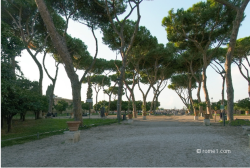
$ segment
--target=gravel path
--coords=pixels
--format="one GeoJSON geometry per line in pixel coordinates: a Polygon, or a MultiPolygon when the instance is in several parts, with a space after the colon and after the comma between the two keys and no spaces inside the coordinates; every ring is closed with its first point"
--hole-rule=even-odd
{"type": "Polygon", "coordinates": [[[159,167],[188,166],[197,167],[201,166],[226,167],[246,167],[250,166],[250,149],[248,145],[248,137],[242,134],[242,128],[238,127],[223,127],[211,121],[212,126],[204,126],[201,117],[199,121],[193,121],[193,116],[175,116],[171,117],[165,116],[161,117],[147,116],[147,120],[143,120],[139,116],[131,125],[124,122],[120,125],[116,124],[88,129],[81,131],[81,139],[79,143],[69,144],[64,143],[64,135],[58,135],[20,145],[1,148],[1,166],[4,167],[93,167],[159,167]],[[209,149],[216,153],[204,153],[209,149]],[[201,149],[201,153],[197,153],[197,149],[201,149]]]}

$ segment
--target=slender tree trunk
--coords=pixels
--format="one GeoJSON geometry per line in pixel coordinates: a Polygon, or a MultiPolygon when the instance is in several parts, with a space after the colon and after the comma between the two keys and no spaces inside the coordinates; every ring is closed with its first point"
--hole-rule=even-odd
{"type": "Polygon", "coordinates": [[[81,84],[80,82],[76,82],[78,83],[71,84],[72,89],[73,103],[74,119],[76,121],[81,121],[81,127],[82,125],[82,121],[83,123],[82,119],[81,106],[81,84]]]}
{"type": "Polygon", "coordinates": [[[248,82],[248,89],[249,99],[250,97],[250,82],[248,82]]]}
{"type": "Polygon", "coordinates": [[[156,94],[154,94],[154,96],[151,102],[150,111],[150,113],[153,109],[154,104],[156,96],[156,94]]]}
{"type": "Polygon", "coordinates": [[[134,91],[133,93],[134,87],[136,85],[133,84],[132,88],[128,88],[130,87],[125,83],[127,82],[124,82],[126,86],[129,91],[132,98],[133,113],[133,117],[136,118],[137,118],[136,104],[135,100],[134,91]]]}
{"type": "Polygon", "coordinates": [[[52,113],[52,108],[54,103],[54,99],[53,94],[54,96],[53,92],[54,94],[55,82],[56,84],[56,79],[53,81],[52,90],[49,97],[49,107],[48,112],[51,113],[52,113]]]}
{"type": "MultiPolygon", "coordinates": [[[[188,104],[185,100],[184,102],[185,99],[179,94],[178,94],[176,90],[175,91],[182,101],[183,103],[187,108],[188,110],[189,108],[188,104]]],[[[192,105],[191,104],[191,106],[192,106],[192,105]]],[[[192,110],[192,107],[191,108],[192,110]]]]}
{"type": "Polygon", "coordinates": [[[52,82],[52,87],[51,92],[49,96],[49,102],[48,113],[52,113],[52,107],[54,103],[54,96],[53,98],[55,86],[57,78],[58,72],[58,68],[59,62],[56,66],[56,69],[55,76],[53,79],[48,72],[46,67],[45,64],[45,58],[47,53],[45,51],[44,53],[43,62],[43,66],[45,71],[47,75],[50,79],[52,82]]]}
{"type": "Polygon", "coordinates": [[[142,115],[145,114],[146,114],[146,109],[147,111],[146,106],[146,96],[147,95],[143,96],[143,110],[142,108],[143,112],[142,110],[142,115]]]}
{"type": "Polygon", "coordinates": [[[233,121],[233,114],[234,98],[234,92],[232,80],[231,71],[231,51],[229,56],[228,54],[226,58],[225,68],[226,74],[225,73],[226,78],[227,94],[227,113],[228,119],[230,122],[233,121]]]}
{"type": "Polygon", "coordinates": [[[81,82],[79,82],[78,75],[75,73],[73,64],[69,51],[68,51],[66,42],[64,38],[60,36],[56,30],[56,29],[45,4],[43,0],[36,0],[37,7],[49,33],[52,40],[53,44],[65,65],[65,69],[68,76],[71,82],[72,91],[73,99],[73,109],[76,122],[77,121],[81,121],[81,127],[82,125],[81,106],[81,98],[80,94],[81,88],[81,82]]]}
{"type": "Polygon", "coordinates": [[[121,69],[121,73],[119,77],[120,79],[119,78],[118,93],[117,108],[117,118],[119,122],[121,120],[120,116],[121,118],[121,108],[122,94],[123,84],[122,80],[123,82],[122,78],[123,79],[124,68],[122,65],[121,69]]]}
{"type": "Polygon", "coordinates": [[[22,117],[22,121],[25,121],[25,118],[26,112],[25,112],[22,117]]]}
{"type": "Polygon", "coordinates": [[[4,124],[4,116],[2,114],[1,119],[1,128],[3,128],[4,124]]]}
{"type": "Polygon", "coordinates": [[[12,73],[15,74],[15,66],[16,68],[15,56],[13,56],[12,58],[11,56],[11,61],[12,69],[12,73]]]}
{"type": "Polygon", "coordinates": [[[49,110],[48,108],[48,113],[52,113],[53,101],[54,101],[53,96],[53,92],[51,95],[50,93],[49,100],[49,108],[48,106],[49,110]]]}
{"type": "Polygon", "coordinates": [[[203,87],[205,98],[207,109],[206,110],[207,114],[211,114],[211,107],[209,98],[209,94],[208,94],[206,82],[207,82],[206,69],[206,67],[203,67],[202,77],[203,81],[203,87]]]}
{"type": "Polygon", "coordinates": [[[233,27],[232,32],[230,37],[230,41],[226,56],[225,67],[226,75],[227,95],[227,107],[228,115],[227,115],[230,122],[233,121],[233,115],[234,97],[234,92],[231,74],[231,67],[232,57],[234,53],[235,46],[240,24],[244,15],[244,12],[246,7],[249,2],[249,0],[244,0],[241,5],[241,7],[237,7],[233,4],[229,2],[228,4],[227,2],[220,0],[216,0],[216,1],[225,5],[230,8],[234,9],[237,13],[236,17],[233,23],[233,27]]]}
{"type": "Polygon", "coordinates": [[[123,86],[124,76],[126,64],[126,56],[123,52],[122,55],[123,53],[123,59],[121,68],[120,73],[121,71],[119,78],[118,93],[117,108],[117,118],[119,122],[121,118],[120,119],[121,115],[121,108],[122,96],[123,86]]]}
{"type": "Polygon", "coordinates": [[[21,114],[20,112],[20,119],[21,121],[25,121],[25,118],[26,112],[22,112],[21,114]]]}
{"type": "Polygon", "coordinates": [[[158,97],[159,95],[156,96],[156,101],[154,101],[154,105],[153,112],[155,115],[155,111],[158,103],[158,97]]]}
{"type": "Polygon", "coordinates": [[[136,118],[137,118],[136,104],[135,99],[133,91],[131,95],[132,96],[132,100],[133,112],[133,117],[136,118]]]}
{"type": "Polygon", "coordinates": [[[7,119],[7,123],[8,129],[7,127],[7,132],[11,132],[10,131],[12,127],[12,117],[14,116],[9,116],[7,119]]]}
{"type": "Polygon", "coordinates": [[[222,96],[222,105],[224,105],[224,92],[225,80],[225,76],[223,77],[222,88],[222,94],[221,92],[222,96]]]}
{"type": "Polygon", "coordinates": [[[111,95],[110,93],[109,98],[108,111],[109,113],[110,109],[111,97],[112,93],[111,95]]]}
{"type": "Polygon", "coordinates": [[[192,95],[192,89],[191,91],[192,85],[192,76],[190,77],[188,77],[188,81],[189,79],[188,84],[188,92],[190,101],[192,108],[190,108],[194,110],[193,111],[192,113],[196,112],[195,111],[193,100],[192,95]]]}
{"type": "Polygon", "coordinates": [[[27,52],[28,52],[36,64],[38,68],[39,72],[39,93],[42,95],[43,94],[42,89],[43,73],[43,69],[42,66],[36,57],[37,53],[34,55],[27,46],[26,48],[27,52]]]}
{"type": "Polygon", "coordinates": [[[128,100],[128,114],[130,110],[130,106],[131,100],[128,100]]]}
{"type": "MultiPolygon", "coordinates": [[[[200,93],[201,87],[201,81],[199,81],[198,84],[197,95],[198,103],[201,103],[200,93]]],[[[203,113],[202,105],[201,107],[199,104],[199,112],[200,114],[203,113]]]]}
{"type": "Polygon", "coordinates": [[[96,105],[98,102],[98,93],[100,92],[96,92],[96,105]]]}

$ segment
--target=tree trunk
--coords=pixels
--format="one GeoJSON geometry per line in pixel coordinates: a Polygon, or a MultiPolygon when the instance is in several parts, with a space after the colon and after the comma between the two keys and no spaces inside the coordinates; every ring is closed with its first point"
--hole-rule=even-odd
{"type": "Polygon", "coordinates": [[[222,96],[222,102],[221,102],[224,106],[224,92],[225,80],[225,76],[223,77],[222,88],[222,94],[221,92],[222,96]]]}
{"type": "Polygon", "coordinates": [[[146,113],[146,96],[143,96],[143,109],[141,110],[143,110],[142,114],[145,113],[146,113]]]}
{"type": "Polygon", "coordinates": [[[150,112],[153,111],[153,108],[155,100],[155,94],[152,101],[151,100],[150,112]]]}
{"type": "Polygon", "coordinates": [[[249,99],[250,97],[250,81],[248,84],[248,89],[249,99]]]}
{"type": "Polygon", "coordinates": [[[4,118],[2,114],[1,119],[1,128],[3,128],[4,124],[4,118]]]}
{"type": "Polygon", "coordinates": [[[54,98],[53,100],[53,95],[52,93],[49,97],[49,102],[48,113],[52,113],[52,109],[54,98]]]}
{"type": "Polygon", "coordinates": [[[72,91],[73,100],[73,104],[74,120],[77,121],[81,121],[81,122],[80,126],[82,126],[82,122],[83,124],[81,109],[82,109],[81,106],[81,83],[79,82],[75,82],[77,83],[71,83],[72,91]]]}
{"type": "Polygon", "coordinates": [[[192,108],[190,109],[193,109],[192,115],[195,111],[192,95],[192,89],[191,91],[192,83],[192,76],[190,77],[188,77],[189,82],[188,80],[189,84],[188,82],[188,92],[190,101],[192,108]]]}
{"type": "Polygon", "coordinates": [[[37,111],[36,111],[34,112],[35,116],[35,120],[39,119],[39,113],[41,112],[37,111]]]}
{"type": "Polygon", "coordinates": [[[110,109],[111,97],[112,93],[111,95],[110,93],[109,98],[108,111],[109,113],[110,109]]]}
{"type": "Polygon", "coordinates": [[[10,131],[12,127],[12,117],[14,116],[8,116],[7,120],[7,124],[8,128],[7,127],[7,132],[11,132],[10,131]]]}
{"type": "Polygon", "coordinates": [[[206,79],[207,79],[206,72],[206,67],[203,67],[202,77],[203,81],[203,87],[205,98],[207,109],[206,110],[207,114],[211,114],[211,107],[209,98],[209,94],[208,94],[206,82],[207,82],[206,79]]]}
{"type": "Polygon", "coordinates": [[[11,58],[12,72],[14,75],[15,73],[15,66],[16,68],[15,56],[12,56],[11,58]]]}
{"type": "Polygon", "coordinates": [[[96,106],[98,102],[98,93],[100,92],[96,92],[96,106]]]}
{"type": "Polygon", "coordinates": [[[75,120],[80,121],[81,121],[81,127],[82,125],[81,106],[81,98],[80,94],[81,88],[81,82],[79,82],[78,75],[75,73],[73,64],[70,53],[69,53],[65,39],[59,35],[56,29],[45,4],[43,0],[36,0],[37,7],[49,33],[54,46],[58,52],[59,55],[65,65],[65,69],[68,76],[71,82],[72,91],[73,99],[73,111],[75,115],[75,120]]]}
{"type": "Polygon", "coordinates": [[[132,98],[132,102],[133,112],[133,117],[136,118],[137,118],[136,104],[133,89],[134,91],[134,82],[132,88],[130,89],[128,85],[124,82],[126,86],[129,91],[132,98]]]}
{"type": "Polygon", "coordinates": [[[120,72],[121,72],[119,78],[118,93],[117,108],[117,116],[118,122],[120,122],[121,112],[121,106],[122,98],[123,84],[125,69],[126,65],[125,56],[123,58],[123,62],[120,72]]]}
{"type": "MultiPolygon", "coordinates": [[[[243,0],[241,7],[237,7],[236,12],[237,10],[237,14],[233,23],[233,27],[232,32],[230,37],[230,41],[226,56],[225,67],[226,75],[225,73],[226,78],[227,94],[227,111],[228,115],[227,115],[230,122],[233,121],[233,115],[234,97],[234,92],[231,74],[231,67],[232,57],[234,53],[235,46],[240,24],[244,15],[244,11],[249,1],[250,0],[245,0],[244,2],[243,0]]],[[[229,7],[230,7],[230,5],[226,5],[229,7]]],[[[221,1],[216,0],[219,2],[221,1]]]]}
{"type": "Polygon", "coordinates": [[[154,101],[154,105],[153,112],[155,115],[155,111],[158,103],[158,97],[159,95],[156,96],[156,101],[154,101]]]}
{"type": "Polygon", "coordinates": [[[54,96],[53,92],[54,94],[55,82],[56,84],[56,79],[53,81],[52,90],[49,97],[49,106],[48,113],[52,113],[52,108],[54,103],[54,99],[53,94],[54,96]]]}
{"type": "Polygon", "coordinates": [[[20,119],[21,121],[25,121],[25,116],[26,112],[22,112],[24,113],[20,113],[20,119]]]}
{"type": "Polygon", "coordinates": [[[25,113],[27,112],[25,112],[22,117],[22,121],[25,121],[25,113]]]}
{"type": "Polygon", "coordinates": [[[135,99],[133,91],[131,95],[132,96],[132,100],[133,112],[133,117],[136,118],[137,118],[136,104],[135,99]]]}
{"type": "Polygon", "coordinates": [[[128,100],[128,114],[130,110],[130,106],[131,100],[128,100]]]}

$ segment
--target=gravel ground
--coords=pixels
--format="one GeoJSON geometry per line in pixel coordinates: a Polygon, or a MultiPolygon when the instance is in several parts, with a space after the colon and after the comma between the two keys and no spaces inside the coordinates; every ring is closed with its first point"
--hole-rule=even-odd
{"type": "Polygon", "coordinates": [[[125,120],[121,125],[116,124],[88,129],[81,131],[81,139],[78,143],[70,144],[64,143],[64,135],[57,135],[47,138],[15,146],[5,147],[1,149],[1,166],[4,167],[174,167],[172,166],[198,167],[202,166],[209,167],[250,167],[250,148],[248,145],[248,139],[247,135],[242,135],[242,127],[236,127],[220,126],[211,119],[211,126],[204,126],[201,117],[198,122],[193,120],[193,116],[175,116],[171,117],[167,116],[158,117],[154,116],[147,116],[147,120],[143,120],[139,117],[131,124],[126,124],[125,120]],[[197,153],[197,149],[201,149],[201,153],[197,153]],[[205,153],[209,150],[215,153],[205,153]]]}

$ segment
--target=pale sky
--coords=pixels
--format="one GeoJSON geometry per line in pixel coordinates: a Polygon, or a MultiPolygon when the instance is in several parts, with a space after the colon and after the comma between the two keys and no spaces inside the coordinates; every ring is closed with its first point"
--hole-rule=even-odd
{"type": "MultiPolygon", "coordinates": [[[[187,9],[195,3],[199,2],[200,0],[149,0],[144,0],[140,6],[141,17],[140,26],[144,26],[150,31],[152,35],[157,37],[159,43],[165,44],[168,42],[165,28],[160,25],[163,18],[168,15],[168,11],[174,8],[175,12],[179,8],[187,9]]],[[[88,50],[92,56],[95,54],[95,43],[91,31],[85,26],[75,22],[71,21],[69,23],[68,33],[73,37],[80,38],[88,46],[88,50]]],[[[210,67],[207,68],[207,88],[209,93],[210,99],[213,98],[212,103],[221,99],[221,92],[222,80],[219,74],[218,74],[210,67]]],[[[248,83],[241,75],[237,66],[233,64],[232,67],[232,75],[234,90],[234,101],[248,97],[248,83]]],[[[70,81],[66,74],[64,67],[60,65],[56,84],[54,94],[62,98],[72,99],[72,93],[70,81]]],[[[23,50],[22,57],[17,57],[17,58],[25,77],[31,80],[39,81],[39,71],[35,63],[27,52],[23,50]]],[[[180,99],[174,91],[170,90],[166,87],[159,96],[160,106],[166,109],[171,109],[175,108],[180,109],[184,107],[184,105],[180,99]]],[[[116,59],[116,55],[107,46],[102,43],[102,34],[99,29],[95,31],[98,40],[99,50],[97,58],[103,58],[108,60],[112,59],[116,59]]],[[[250,35],[249,26],[250,28],[250,5],[248,5],[245,11],[246,17],[241,26],[239,31],[238,38],[242,38],[250,35]]],[[[50,55],[47,55],[45,65],[53,77],[55,73],[55,63],[53,59],[50,55]]],[[[43,94],[45,94],[48,85],[52,83],[44,71],[43,86],[43,94]]],[[[81,95],[82,101],[86,101],[86,96],[87,84],[82,85],[81,95]]],[[[135,91],[135,96],[136,100],[142,100],[142,94],[136,86],[135,91]]],[[[98,102],[104,99],[108,101],[108,96],[103,94],[101,89],[98,98],[98,102]]],[[[146,101],[152,101],[153,95],[152,89],[151,89],[146,101]]],[[[203,102],[205,99],[203,89],[201,89],[201,98],[203,102]]],[[[136,19],[136,13],[134,12],[129,19],[134,20],[136,19]]],[[[192,94],[194,99],[197,99],[196,94],[197,90],[193,90],[192,94]]],[[[85,71],[76,71],[80,78],[85,71]]],[[[38,59],[42,64],[42,55],[38,55],[38,59]]],[[[95,104],[95,92],[93,89],[93,98],[95,104]]],[[[148,86],[146,85],[143,87],[145,92],[148,86]]],[[[127,97],[123,96],[123,100],[127,101],[127,97]]],[[[117,59],[121,59],[119,55],[117,59]]],[[[226,90],[225,92],[225,99],[226,97],[226,90]]]]}

